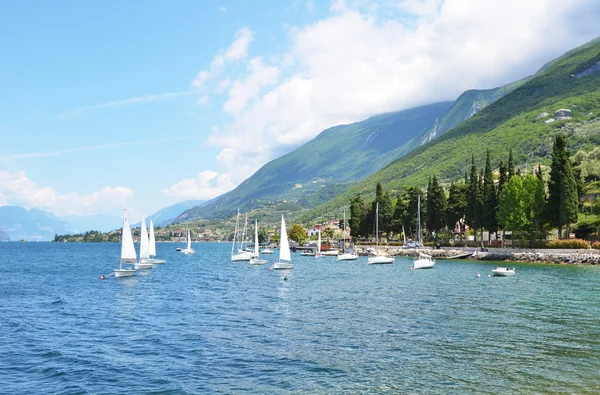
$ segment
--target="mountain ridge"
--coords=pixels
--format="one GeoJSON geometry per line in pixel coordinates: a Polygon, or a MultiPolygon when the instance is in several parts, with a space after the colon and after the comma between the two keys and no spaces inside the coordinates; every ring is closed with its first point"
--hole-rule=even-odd
{"type": "Polygon", "coordinates": [[[516,164],[522,164],[532,160],[540,162],[548,161],[553,137],[558,133],[567,133],[572,148],[582,147],[600,144],[600,67],[595,73],[589,73],[600,61],[600,40],[596,39],[571,51],[546,65],[528,81],[507,95],[501,98],[442,136],[412,151],[400,160],[394,161],[330,201],[301,215],[300,221],[309,221],[347,206],[350,198],[359,194],[368,200],[374,195],[376,182],[382,182],[385,188],[394,191],[409,186],[425,187],[429,176],[435,175],[447,181],[461,178],[470,164],[472,153],[481,167],[486,150],[490,150],[492,162],[496,166],[500,159],[506,160],[509,147],[513,149],[516,164]],[[568,109],[571,114],[571,119],[560,119],[551,115],[561,109],[568,109]],[[588,71],[578,78],[577,74],[588,71]]]}

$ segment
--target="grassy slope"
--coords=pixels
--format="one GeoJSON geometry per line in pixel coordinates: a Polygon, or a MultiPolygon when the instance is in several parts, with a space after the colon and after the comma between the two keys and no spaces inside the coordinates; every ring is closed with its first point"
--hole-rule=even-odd
{"type": "Polygon", "coordinates": [[[526,83],[531,77],[525,78],[503,86],[496,88],[484,90],[474,90],[464,91],[454,103],[451,109],[438,120],[433,126],[422,133],[418,136],[415,142],[416,144],[413,149],[430,141],[441,136],[492,103],[526,83]]]}
{"type": "Polygon", "coordinates": [[[534,163],[538,161],[548,162],[553,136],[560,132],[568,132],[570,144],[574,147],[600,143],[598,123],[593,121],[600,113],[600,73],[581,78],[574,78],[570,76],[588,68],[600,60],[600,41],[594,41],[574,50],[550,63],[548,67],[525,84],[489,106],[451,131],[390,164],[380,171],[365,179],[334,199],[302,215],[299,220],[306,222],[340,210],[342,206],[347,206],[350,198],[360,194],[372,200],[377,182],[382,182],[386,189],[396,190],[413,185],[424,187],[429,176],[435,174],[446,180],[461,178],[470,163],[471,154],[475,155],[478,166],[483,166],[486,149],[490,149],[492,161],[496,167],[501,158],[506,159],[509,148],[513,148],[516,163],[534,163]],[[553,113],[560,108],[572,109],[574,119],[547,124],[536,116],[543,112],[553,113]]]}
{"type": "Polygon", "coordinates": [[[366,177],[407,152],[396,147],[403,146],[421,131],[430,126],[433,120],[445,113],[452,103],[444,102],[393,113],[378,115],[361,122],[333,127],[322,132],[319,136],[293,151],[268,163],[232,191],[221,196],[204,206],[188,210],[180,216],[179,220],[194,218],[224,218],[234,214],[239,206],[242,210],[262,208],[272,200],[300,201],[301,207],[311,207],[328,200],[340,193],[348,187],[344,183],[366,177]],[[293,188],[297,184],[302,184],[302,188],[293,188]]]}

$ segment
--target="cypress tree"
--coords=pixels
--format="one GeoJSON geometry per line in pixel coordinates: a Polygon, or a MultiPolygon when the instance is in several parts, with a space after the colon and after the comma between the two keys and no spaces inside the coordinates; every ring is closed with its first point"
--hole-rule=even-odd
{"type": "Polygon", "coordinates": [[[393,204],[389,192],[385,191],[379,203],[379,226],[381,232],[389,233],[392,229],[393,211],[393,204]]]}
{"type": "Polygon", "coordinates": [[[567,225],[567,231],[570,231],[570,224],[577,220],[578,195],[577,188],[577,184],[566,148],[566,140],[564,136],[558,135],[555,140],[552,155],[552,161],[548,186],[548,197],[546,209],[546,218],[551,225],[557,227],[559,238],[562,238],[562,230],[563,226],[567,225]]]}
{"type": "Polygon", "coordinates": [[[476,223],[477,213],[477,169],[475,165],[474,155],[472,155],[471,165],[470,172],[470,176],[468,181],[466,201],[467,201],[466,223],[470,228],[474,230],[475,242],[477,239],[475,229],[477,225],[476,223]]]}
{"type": "Polygon", "coordinates": [[[579,200],[578,185],[572,165],[567,153],[565,151],[565,155],[564,188],[564,193],[563,191],[565,206],[565,220],[567,231],[567,238],[571,237],[570,236],[571,224],[577,222],[578,216],[579,200]]]}
{"type": "Polygon", "coordinates": [[[466,196],[467,184],[461,183],[452,183],[449,189],[449,196],[447,202],[445,216],[447,226],[453,231],[458,221],[459,225],[459,230],[460,240],[462,243],[463,223],[461,220],[465,217],[467,209],[467,203],[466,196]]]}
{"type": "Polygon", "coordinates": [[[515,176],[515,171],[513,155],[512,147],[509,151],[508,168],[508,181],[514,174],[515,176]]]}
{"type": "Polygon", "coordinates": [[[481,234],[481,239],[483,242],[483,236],[484,202],[483,190],[484,168],[480,169],[480,174],[477,180],[477,187],[476,210],[476,220],[477,226],[480,230],[481,234]]]}
{"type": "Polygon", "coordinates": [[[437,177],[433,176],[431,180],[427,195],[427,209],[428,215],[427,228],[430,233],[437,232],[444,226],[445,220],[445,210],[446,202],[445,193],[442,187],[438,184],[437,177]]]}
{"type": "Polygon", "coordinates": [[[351,229],[350,234],[353,237],[358,238],[360,234],[360,226],[362,218],[362,210],[363,202],[359,195],[354,198],[355,199],[351,199],[350,212],[351,218],[350,216],[349,225],[351,229]]]}
{"type": "Polygon", "coordinates": [[[498,193],[498,197],[502,191],[502,187],[504,186],[507,181],[507,167],[502,160],[500,160],[499,168],[499,172],[498,193]]]}
{"type": "Polygon", "coordinates": [[[482,217],[483,225],[488,231],[488,243],[491,239],[491,233],[497,231],[497,214],[498,208],[496,188],[493,179],[489,150],[487,150],[486,161],[483,184],[483,208],[482,217]]]}

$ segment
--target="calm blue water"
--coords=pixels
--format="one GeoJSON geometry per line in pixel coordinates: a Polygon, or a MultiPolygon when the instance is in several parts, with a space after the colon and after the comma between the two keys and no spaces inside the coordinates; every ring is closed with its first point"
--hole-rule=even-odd
{"type": "Polygon", "coordinates": [[[229,263],[230,244],[195,244],[197,255],[186,257],[175,251],[177,244],[158,244],[159,255],[169,261],[133,278],[98,280],[100,274],[109,274],[118,264],[119,244],[33,243],[0,243],[0,392],[9,394],[134,393],[188,394],[193,393],[379,393],[467,394],[600,393],[600,267],[517,265],[517,275],[512,278],[487,278],[496,264],[439,260],[434,270],[410,272],[410,260],[399,258],[394,265],[367,266],[365,257],[353,262],[339,263],[333,258],[316,259],[293,254],[295,265],[287,281],[267,266],[252,267],[246,263],[229,263]]]}

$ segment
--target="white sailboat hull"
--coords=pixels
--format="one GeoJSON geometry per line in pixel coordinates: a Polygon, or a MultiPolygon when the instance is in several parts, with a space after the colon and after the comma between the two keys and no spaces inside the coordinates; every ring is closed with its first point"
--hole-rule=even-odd
{"type": "Polygon", "coordinates": [[[258,265],[267,264],[268,262],[268,260],[264,259],[253,258],[249,261],[251,265],[258,265]]]}
{"type": "Polygon", "coordinates": [[[135,275],[135,270],[133,269],[114,269],[114,272],[115,278],[129,277],[135,275]]]}
{"type": "Polygon", "coordinates": [[[138,262],[134,264],[136,270],[143,270],[150,269],[154,266],[150,263],[138,262]]]}
{"type": "Polygon", "coordinates": [[[273,254],[273,250],[268,249],[264,249],[260,251],[260,253],[265,254],[273,254]]]}
{"type": "Polygon", "coordinates": [[[143,263],[158,264],[162,264],[166,263],[166,260],[164,259],[149,258],[145,260],[142,260],[143,263]]]}
{"type": "Polygon", "coordinates": [[[182,249],[181,252],[182,253],[185,255],[191,255],[195,254],[195,250],[190,248],[185,248],[187,249],[182,249]]]}
{"type": "Polygon", "coordinates": [[[339,255],[339,251],[337,250],[330,250],[326,251],[322,251],[321,254],[323,256],[337,256],[339,255]]]}
{"type": "Polygon", "coordinates": [[[251,258],[252,260],[253,253],[251,252],[241,252],[241,253],[234,255],[231,256],[231,260],[232,262],[243,261],[250,261],[251,258]]]}
{"type": "Polygon", "coordinates": [[[293,264],[292,263],[282,262],[275,262],[273,265],[273,269],[276,270],[282,270],[291,269],[293,268],[293,264]]]}
{"type": "Polygon", "coordinates": [[[368,264],[390,264],[394,263],[394,257],[392,256],[376,256],[372,257],[368,257],[368,264]]]}
{"type": "Polygon", "coordinates": [[[428,269],[433,268],[433,267],[435,263],[436,262],[429,258],[421,258],[413,261],[413,268],[414,270],[419,269],[428,269]]]}
{"type": "Polygon", "coordinates": [[[343,253],[345,254],[338,255],[338,261],[345,261],[356,260],[358,259],[358,255],[350,253],[343,253]]]}

